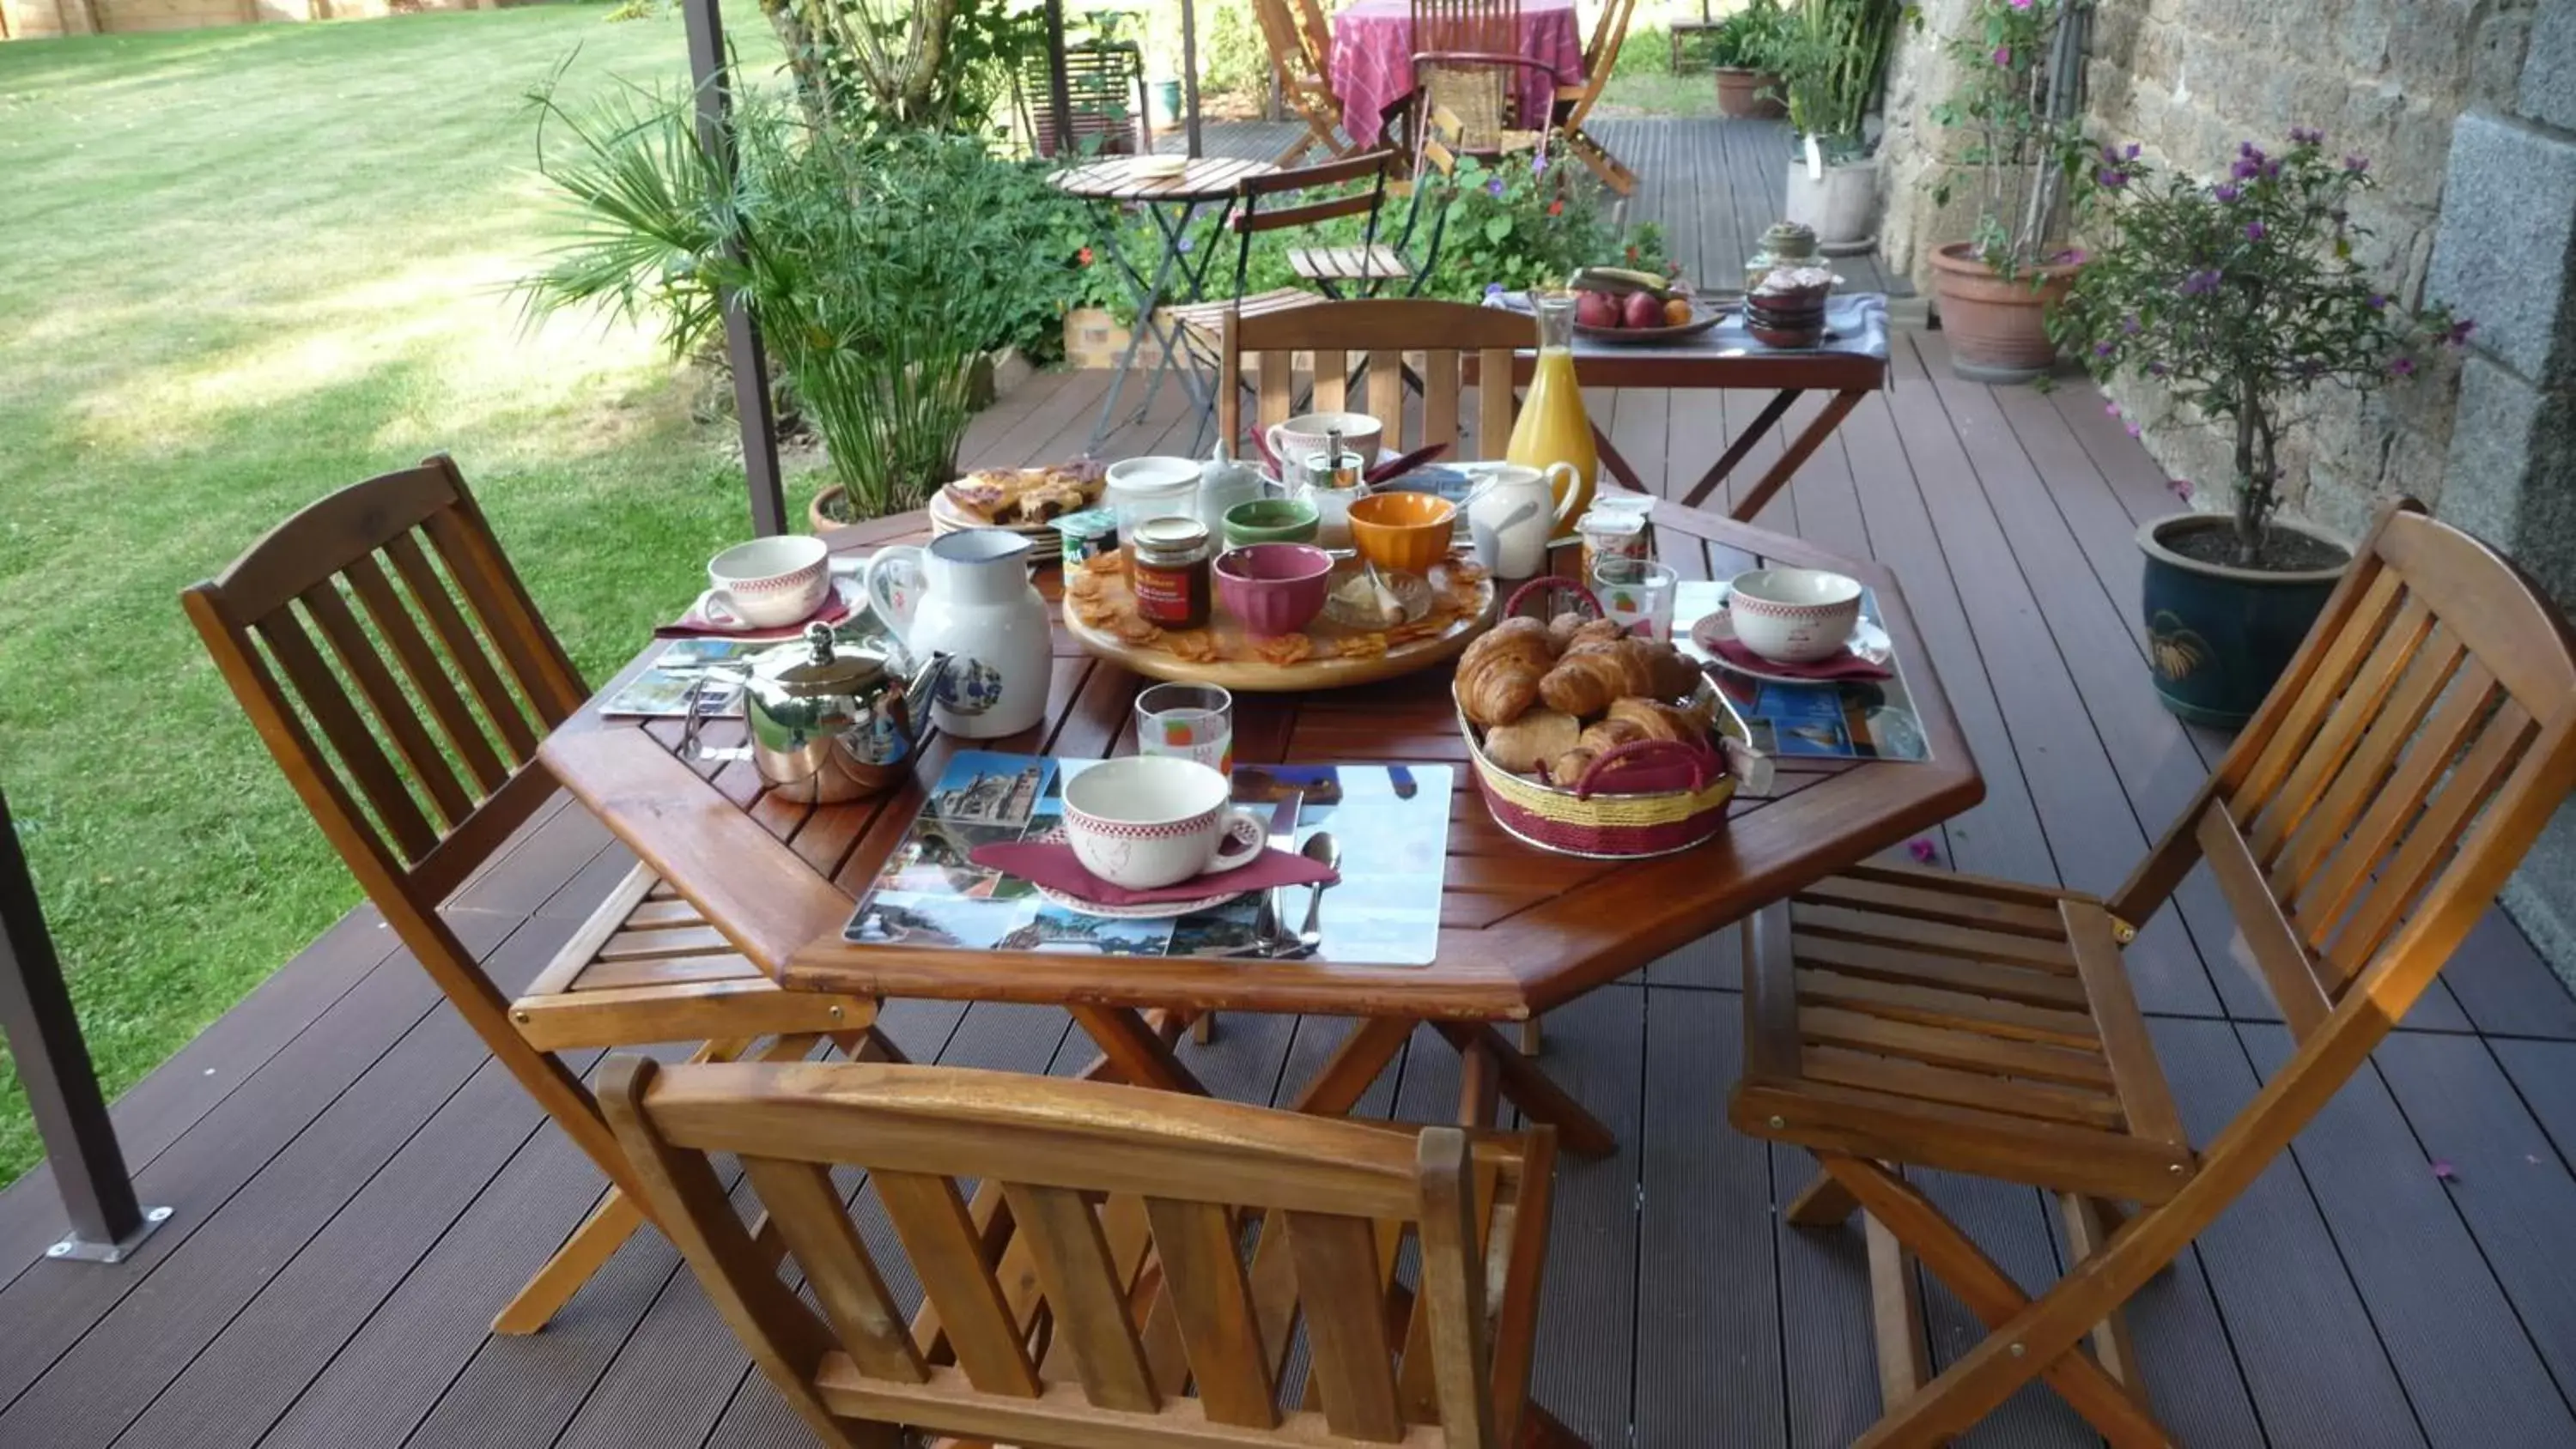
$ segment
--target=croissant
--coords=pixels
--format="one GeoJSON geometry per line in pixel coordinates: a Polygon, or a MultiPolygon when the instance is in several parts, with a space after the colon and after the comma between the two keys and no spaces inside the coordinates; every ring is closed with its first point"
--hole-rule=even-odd
{"type": "Polygon", "coordinates": [[[1539,680],[1539,695],[1549,707],[1588,718],[1604,713],[1613,701],[1628,693],[1628,673],[1620,659],[1603,653],[1569,653],[1539,680]]]}
{"type": "Polygon", "coordinates": [[[1573,748],[1580,727],[1574,717],[1550,710],[1535,710],[1508,724],[1490,729],[1484,740],[1485,753],[1495,763],[1517,773],[1535,772],[1540,763],[1573,748]]]}
{"type": "Polygon", "coordinates": [[[1658,699],[1684,698],[1693,695],[1698,689],[1703,677],[1699,664],[1669,644],[1655,645],[1649,663],[1652,677],[1651,692],[1658,699]]]}
{"type": "Polygon", "coordinates": [[[1579,745],[1558,755],[1548,763],[1548,780],[1554,784],[1570,788],[1577,784],[1598,757],[1599,751],[1579,745]]]}
{"type": "Polygon", "coordinates": [[[1575,633],[1587,620],[1585,615],[1572,611],[1564,611],[1553,616],[1548,622],[1547,630],[1555,646],[1561,651],[1572,639],[1575,633]]]}
{"type": "Polygon", "coordinates": [[[1706,715],[1641,698],[1624,698],[1611,703],[1609,718],[1602,723],[1625,722],[1641,730],[1643,738],[1688,742],[1697,741],[1705,735],[1708,725],[1706,715]]]}
{"type": "Polygon", "coordinates": [[[1524,659],[1542,671],[1554,660],[1557,651],[1545,623],[1528,617],[1512,617],[1504,620],[1472,642],[1460,657],[1461,672],[1488,658],[1506,656],[1524,659]]]}
{"type": "Polygon", "coordinates": [[[1649,738],[1646,728],[1635,720],[1618,716],[1615,703],[1612,714],[1584,728],[1577,741],[1578,746],[1605,753],[1621,745],[1649,738]]]}
{"type": "Polygon", "coordinates": [[[1545,667],[1515,657],[1491,655],[1471,667],[1462,667],[1455,683],[1461,711],[1474,723],[1488,727],[1510,724],[1532,708],[1539,701],[1539,684],[1545,667]]]}
{"type": "Polygon", "coordinates": [[[1596,618],[1577,623],[1560,637],[1561,648],[1570,648],[1581,645],[1616,641],[1627,636],[1623,627],[1615,621],[1604,618],[1596,618]]]}

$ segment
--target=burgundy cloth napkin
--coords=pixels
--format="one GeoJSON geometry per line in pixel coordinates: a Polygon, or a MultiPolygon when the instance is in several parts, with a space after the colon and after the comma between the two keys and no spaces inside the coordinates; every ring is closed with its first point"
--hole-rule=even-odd
{"type": "Polygon", "coordinates": [[[1846,649],[1823,660],[1804,663],[1780,661],[1760,655],[1733,637],[1721,637],[1701,642],[1720,657],[1741,667],[1769,674],[1822,681],[1837,680],[1876,680],[1890,678],[1893,671],[1846,649]]]}
{"type": "Polygon", "coordinates": [[[969,854],[973,864],[1015,875],[1088,902],[1117,906],[1194,900],[1218,893],[1338,881],[1338,873],[1309,857],[1266,847],[1258,859],[1222,872],[1202,874],[1164,888],[1132,890],[1101,881],[1081,864],[1070,844],[1060,840],[993,843],[978,847],[969,854]]]}
{"type": "Polygon", "coordinates": [[[855,581],[834,577],[832,590],[818,610],[804,619],[785,626],[738,628],[718,623],[701,609],[706,597],[703,593],[678,620],[655,628],[654,637],[658,639],[698,638],[726,638],[757,642],[798,638],[813,623],[837,625],[852,616],[860,593],[855,581]]]}

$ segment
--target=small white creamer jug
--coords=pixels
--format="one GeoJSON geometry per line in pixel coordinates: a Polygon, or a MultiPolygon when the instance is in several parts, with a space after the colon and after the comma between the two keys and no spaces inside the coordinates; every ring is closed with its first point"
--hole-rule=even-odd
{"type": "Polygon", "coordinates": [[[946,652],[953,660],[934,689],[933,720],[941,731],[958,738],[991,739],[1031,729],[1044,718],[1052,675],[1050,613],[1028,572],[1031,540],[1005,529],[964,529],[937,538],[925,548],[899,544],[882,549],[869,561],[863,577],[865,592],[877,616],[916,660],[946,652]]]}

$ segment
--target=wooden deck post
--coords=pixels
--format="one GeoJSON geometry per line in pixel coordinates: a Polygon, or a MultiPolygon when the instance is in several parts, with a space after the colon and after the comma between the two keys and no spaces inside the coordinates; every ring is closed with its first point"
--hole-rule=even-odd
{"type": "MultiPolygon", "coordinates": [[[[788,527],[764,352],[758,326],[738,291],[727,289],[721,298],[728,360],[741,439],[753,533],[763,536],[785,533],[788,527]]],[[[733,184],[735,151],[723,30],[717,0],[682,0],[688,55],[696,100],[700,143],[716,164],[722,186],[733,184]]]]}
{"type": "Polygon", "coordinates": [[[144,1209],[139,1205],[92,1067],[6,803],[0,795],[0,1031],[14,1060],[74,1232],[47,1249],[47,1257],[111,1263],[122,1260],[170,1214],[167,1208],[144,1209]]]}

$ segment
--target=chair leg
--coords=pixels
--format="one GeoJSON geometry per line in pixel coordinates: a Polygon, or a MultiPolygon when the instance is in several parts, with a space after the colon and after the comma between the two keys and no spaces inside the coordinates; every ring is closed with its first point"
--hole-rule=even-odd
{"type": "Polygon", "coordinates": [[[1533,1400],[1524,1404],[1514,1449],[1591,1449],[1589,1443],[1533,1400]]]}
{"type": "MultiPolygon", "coordinates": [[[[2061,1193],[2059,1200],[2071,1262],[2081,1262],[2102,1250],[2120,1223],[2119,1208],[2099,1200],[2072,1193],[2061,1193]]],[[[2111,1376],[2134,1391],[2144,1386],[2123,1310],[2114,1310],[2095,1327],[2091,1336],[2095,1356],[2111,1376]]]]}
{"type": "Polygon", "coordinates": [[[1836,1227],[1847,1221],[1858,1205],[1851,1192],[1829,1173],[1820,1171],[1817,1177],[1793,1199],[1783,1215],[1794,1226],[1812,1228],[1836,1227]]]}
{"type": "Polygon", "coordinates": [[[1876,1353],[1884,1408],[1892,1414],[1931,1378],[1929,1351],[1914,1273],[1915,1259],[1883,1224],[1864,1215],[1876,1353]]]}
{"type": "MultiPolygon", "coordinates": [[[[2034,1305],[2012,1278],[1914,1187],[1879,1164],[1841,1154],[1818,1154],[1828,1171],[1857,1197],[1863,1210],[1932,1271],[1991,1331],[2002,1328],[2034,1305]]],[[[1991,1376],[1999,1390],[1977,1395],[1986,1410],[2033,1377],[2043,1378],[2117,1449],[2147,1449],[2173,1442],[2132,1384],[2123,1385],[2079,1344],[2050,1357],[2012,1352],[2023,1345],[2007,1344],[2013,1370],[1991,1376]]],[[[1962,1406],[1942,1403],[1942,1385],[1955,1381],[1970,1360],[1988,1357],[1993,1338],[1893,1409],[1856,1443],[1855,1449],[1892,1449],[1941,1443],[1955,1431],[1955,1423],[1936,1422],[1935,1414],[1954,1422],[1962,1406]]]]}
{"type": "Polygon", "coordinates": [[[493,1333],[514,1336],[532,1334],[544,1328],[555,1315],[646,1220],[642,1211],[625,1193],[612,1187],[596,1208],[492,1322],[493,1333]]]}
{"type": "Polygon", "coordinates": [[[1534,1016],[1521,1023],[1518,1031],[1519,1049],[1523,1055],[1533,1057],[1540,1055],[1543,1050],[1543,1030],[1541,1018],[1534,1016]]]}

